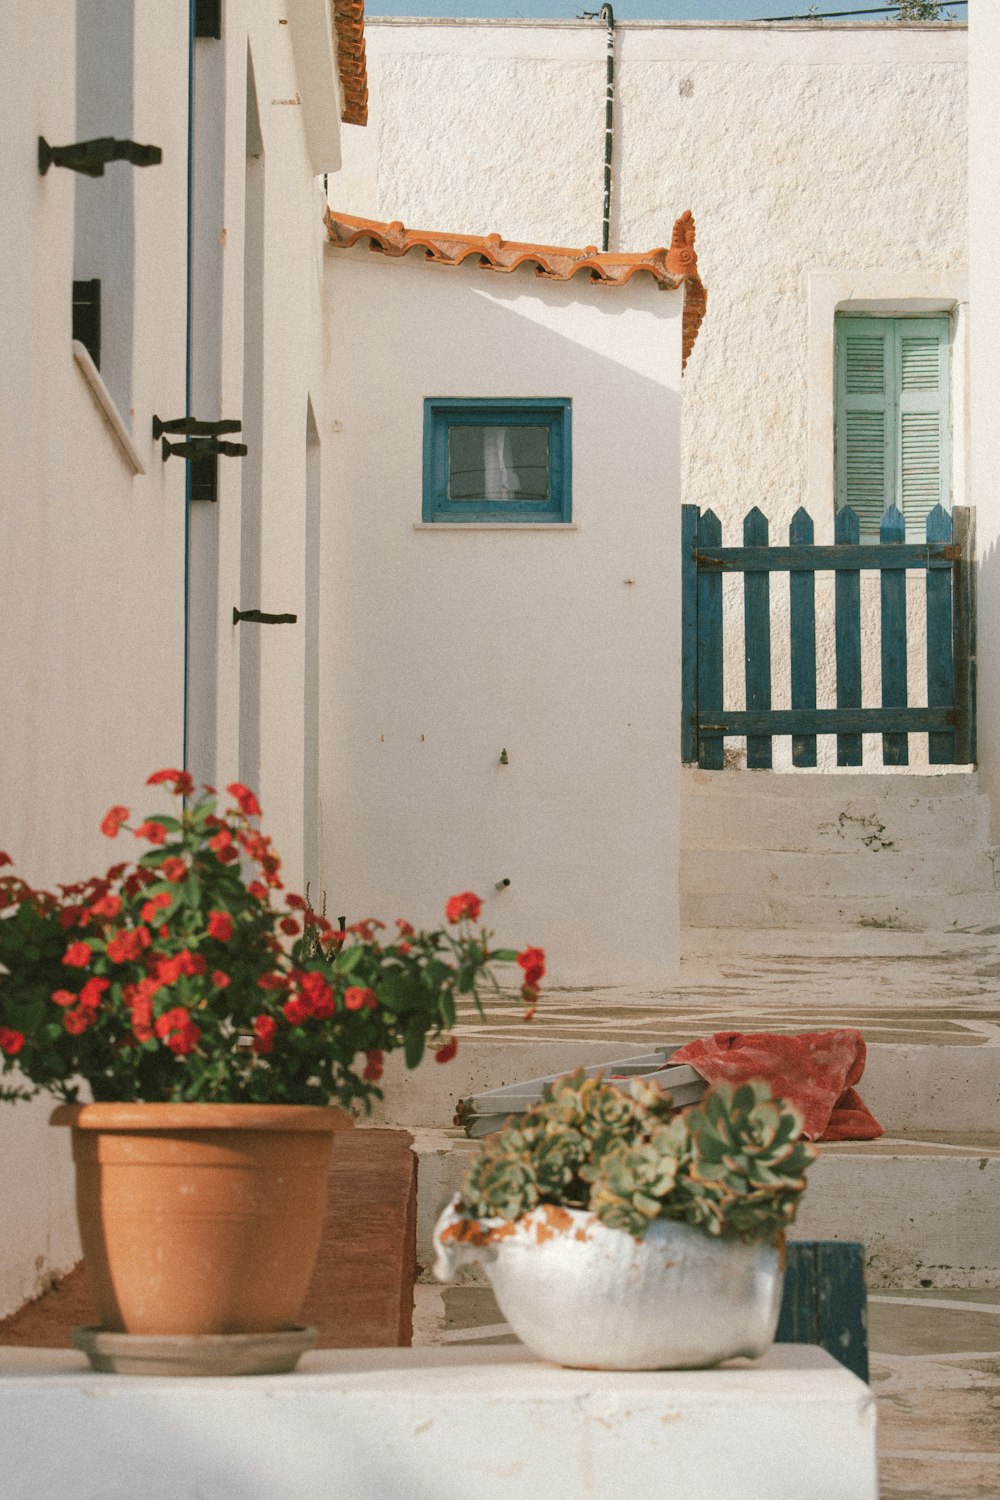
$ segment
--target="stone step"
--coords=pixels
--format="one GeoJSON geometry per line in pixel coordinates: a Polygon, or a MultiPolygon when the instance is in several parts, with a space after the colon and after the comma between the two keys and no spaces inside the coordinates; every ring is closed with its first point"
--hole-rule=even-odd
{"type": "Polygon", "coordinates": [[[791,802],[814,803],[825,797],[836,800],[846,797],[877,797],[888,799],[905,796],[961,798],[971,794],[981,795],[978,773],[974,769],[945,767],[934,770],[910,770],[904,767],[882,772],[845,768],[830,772],[804,771],[777,772],[764,770],[732,769],[714,772],[686,765],[682,770],[682,796],[715,796],[723,791],[752,800],[764,794],[791,802]]]}
{"type": "MultiPolygon", "coordinates": [[[[899,1135],[868,1143],[842,1143],[825,1146],[810,1170],[808,1187],[791,1237],[859,1241],[865,1245],[869,1288],[1000,1288],[1000,1245],[995,1228],[1000,1219],[1000,1136],[965,1132],[928,1139],[899,1135]]],[[[442,1208],[460,1188],[476,1146],[456,1130],[413,1132],[418,1160],[417,1257],[422,1280],[430,1280],[433,1227],[442,1208]]],[[[478,1267],[459,1273],[468,1285],[482,1280],[478,1267]]]]}
{"type": "MultiPolygon", "coordinates": [[[[915,895],[922,900],[930,894],[957,895],[994,892],[994,863],[986,849],[958,848],[943,840],[937,847],[859,849],[813,853],[782,851],[760,847],[684,849],[681,859],[681,889],[689,902],[708,894],[749,893],[754,902],[764,896],[781,895],[860,898],[871,896],[908,900],[915,895]]],[[[1000,917],[1000,898],[995,898],[1000,917]]]]}
{"type": "Polygon", "coordinates": [[[972,788],[965,794],[915,793],[908,784],[888,794],[884,789],[863,794],[852,784],[833,792],[821,786],[809,795],[794,797],[775,795],[752,779],[747,790],[729,781],[717,790],[699,788],[695,793],[683,782],[681,801],[682,845],[685,849],[745,847],[806,852],[876,853],[939,850],[943,840],[951,850],[984,852],[990,842],[990,807],[986,795],[972,788]]]}
{"type": "Polygon", "coordinates": [[[921,932],[996,933],[1000,928],[1000,894],[991,890],[960,894],[864,895],[855,896],[788,893],[777,888],[763,888],[755,882],[748,887],[698,894],[681,891],[681,921],[685,927],[752,928],[821,928],[829,932],[858,927],[883,928],[921,932]]]}
{"type": "MultiPolygon", "coordinates": [[[[396,1055],[388,1057],[384,1081],[385,1098],[366,1123],[422,1131],[451,1129],[458,1099],[538,1077],[567,1073],[579,1066],[612,1063],[682,1039],[671,1032],[667,1016],[659,1040],[636,1042],[582,1040],[537,1042],[513,1048],[505,1042],[463,1039],[456,1059],[445,1068],[406,1070],[396,1055]]],[[[889,1135],[925,1132],[952,1134],[975,1132],[982,1122],[1000,1119],[1000,1050],[991,1044],[942,1046],[877,1043],[868,1046],[866,1069],[858,1090],[889,1135]]],[[[745,1030],[762,1029],[748,1017],[745,1030]]]]}

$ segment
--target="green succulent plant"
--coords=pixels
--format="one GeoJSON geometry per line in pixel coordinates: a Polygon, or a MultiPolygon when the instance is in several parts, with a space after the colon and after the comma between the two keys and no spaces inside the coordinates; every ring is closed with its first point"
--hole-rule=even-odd
{"type": "Polygon", "coordinates": [[[580,1071],[546,1086],[536,1109],[510,1119],[502,1131],[487,1140],[469,1172],[461,1197],[461,1211],[469,1218],[515,1220],[540,1204],[591,1210],[604,1223],[640,1238],[656,1219],[682,1220],[712,1236],[726,1235],[746,1239],[769,1238],[792,1222],[815,1149],[799,1139],[803,1118],[784,1100],[775,1100],[764,1082],[710,1087],[700,1105],[675,1114],[668,1095],[645,1081],[608,1082],[580,1071]]]}

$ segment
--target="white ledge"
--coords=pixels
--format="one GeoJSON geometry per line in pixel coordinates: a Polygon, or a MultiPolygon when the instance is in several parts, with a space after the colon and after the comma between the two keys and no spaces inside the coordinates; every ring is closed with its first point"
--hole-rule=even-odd
{"type": "Polygon", "coordinates": [[[145,466],[110,392],[104,382],[99,371],[84,344],[78,340],[72,340],[72,349],[74,357],[93,394],[100,409],[124,455],[136,474],[142,475],[146,473],[145,466]]]}
{"type": "Polygon", "coordinates": [[[565,532],[580,530],[579,523],[535,522],[427,522],[413,522],[413,530],[434,532],[447,531],[470,532],[495,531],[510,532],[529,532],[552,531],[565,532]]]}
{"type": "Polygon", "coordinates": [[[542,1496],[547,1500],[658,1495],[695,1500],[877,1500],[874,1397],[868,1387],[817,1347],[781,1344],[753,1364],[740,1360],[718,1369],[635,1373],[568,1370],[540,1362],[519,1346],[321,1351],[304,1357],[296,1374],[206,1379],[92,1374],[80,1356],[55,1350],[0,1349],[0,1462],[4,1500],[91,1500],[97,1496],[201,1497],[206,1500],[436,1500],[461,1494],[487,1500],[542,1496]]]}

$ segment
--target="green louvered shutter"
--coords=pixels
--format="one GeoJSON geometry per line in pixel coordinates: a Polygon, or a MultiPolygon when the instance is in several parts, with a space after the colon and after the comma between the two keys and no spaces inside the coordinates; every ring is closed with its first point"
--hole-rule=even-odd
{"type": "Polygon", "coordinates": [[[949,322],[946,318],[895,320],[899,394],[899,439],[897,453],[896,494],[905,518],[908,540],[924,540],[926,517],[938,502],[950,510],[949,417],[949,322]]]}
{"type": "Polygon", "coordinates": [[[909,540],[923,540],[926,516],[937,502],[950,506],[949,443],[949,319],[840,317],[836,320],[836,501],[838,509],[848,504],[858,513],[863,539],[877,540],[884,507],[895,502],[905,515],[909,540]]]}

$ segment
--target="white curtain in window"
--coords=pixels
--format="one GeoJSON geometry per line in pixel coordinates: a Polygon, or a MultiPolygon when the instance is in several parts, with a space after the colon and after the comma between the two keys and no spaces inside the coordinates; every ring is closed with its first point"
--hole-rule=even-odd
{"type": "Polygon", "coordinates": [[[482,428],[483,443],[484,499],[498,501],[510,499],[518,495],[522,487],[515,469],[510,439],[510,430],[504,427],[495,426],[482,428]]]}

